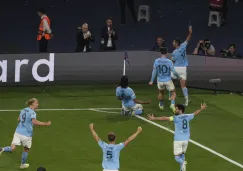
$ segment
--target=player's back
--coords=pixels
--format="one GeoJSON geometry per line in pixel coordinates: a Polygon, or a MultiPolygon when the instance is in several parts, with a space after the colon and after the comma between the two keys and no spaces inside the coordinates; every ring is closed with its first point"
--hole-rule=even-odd
{"type": "Polygon", "coordinates": [[[134,100],[136,97],[134,91],[129,87],[125,88],[119,87],[117,87],[116,92],[116,96],[121,98],[122,102],[123,105],[127,107],[133,107],[135,104],[134,100]]]}
{"type": "Polygon", "coordinates": [[[160,82],[167,82],[171,80],[171,69],[173,66],[173,65],[172,61],[164,57],[162,57],[157,59],[156,59],[154,63],[154,67],[156,68],[157,76],[157,80],[160,82]]]}
{"type": "Polygon", "coordinates": [[[188,141],[190,138],[190,124],[189,124],[192,119],[194,118],[194,114],[181,114],[179,115],[175,115],[174,117],[175,131],[174,140],[177,141],[188,141]]]}
{"type": "Polygon", "coordinates": [[[181,44],[179,48],[175,49],[172,54],[172,58],[174,62],[174,67],[184,67],[188,66],[188,59],[186,53],[187,42],[185,42],[181,44]]]}
{"type": "Polygon", "coordinates": [[[98,141],[99,145],[102,149],[103,153],[103,161],[102,163],[103,169],[110,170],[119,170],[120,166],[120,161],[119,163],[120,156],[120,152],[124,147],[124,143],[116,144],[108,144],[102,141],[98,141]]]}
{"type": "Polygon", "coordinates": [[[35,111],[30,108],[26,108],[22,110],[21,111],[19,117],[20,120],[18,125],[16,129],[16,133],[26,136],[31,137],[33,133],[33,126],[32,119],[35,118],[36,118],[36,114],[35,111]]]}

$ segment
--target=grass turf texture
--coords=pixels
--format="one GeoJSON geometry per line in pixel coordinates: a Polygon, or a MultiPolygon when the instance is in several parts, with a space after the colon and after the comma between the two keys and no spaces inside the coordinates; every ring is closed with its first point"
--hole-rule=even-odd
{"type": "MultiPolygon", "coordinates": [[[[42,121],[52,120],[52,126],[48,127],[35,127],[32,148],[29,153],[28,163],[30,163],[29,171],[34,171],[40,166],[46,167],[48,171],[76,170],[91,171],[101,171],[102,152],[98,145],[92,137],[88,127],[89,123],[94,122],[98,134],[102,140],[106,141],[108,132],[113,131],[117,134],[117,142],[123,141],[136,130],[137,126],[143,126],[143,132],[126,148],[121,153],[121,171],[144,171],[151,170],[155,171],[168,170],[175,171],[179,170],[179,165],[174,161],[173,152],[173,136],[172,134],[150,124],[136,118],[125,117],[115,114],[103,113],[99,113],[92,111],[39,111],[37,114],[38,119],[42,121]]],[[[215,96],[211,95],[211,91],[188,89],[193,103],[185,110],[189,113],[194,111],[200,107],[200,103],[204,101],[208,103],[208,109],[202,113],[191,122],[191,138],[196,141],[238,162],[243,163],[242,155],[243,151],[243,138],[242,134],[243,126],[243,107],[242,103],[243,97],[226,93],[215,96]]],[[[103,107],[108,108],[118,108],[121,106],[120,101],[116,100],[115,93],[115,85],[95,85],[91,86],[53,86],[44,91],[44,87],[0,87],[0,109],[23,109],[24,103],[28,98],[35,97],[39,99],[40,108],[99,108],[103,107]]],[[[188,163],[188,170],[208,171],[237,171],[242,169],[190,143],[186,156],[188,163]]],[[[153,104],[148,105],[144,105],[145,113],[153,113],[157,116],[165,115],[168,116],[172,115],[169,106],[169,101],[165,101],[165,111],[158,110],[157,91],[156,85],[152,87],[142,84],[130,85],[134,90],[138,99],[144,100],[151,99],[153,104]]],[[[0,112],[0,127],[1,133],[0,146],[10,145],[17,122],[18,112],[0,112]]],[[[14,171],[19,170],[22,148],[18,148],[14,153],[3,153],[0,157],[0,170],[9,171],[14,171]]],[[[181,91],[178,87],[177,92],[178,94],[177,103],[184,102],[181,91]]],[[[160,124],[173,129],[173,123],[165,122],[157,122],[160,124]]]]}

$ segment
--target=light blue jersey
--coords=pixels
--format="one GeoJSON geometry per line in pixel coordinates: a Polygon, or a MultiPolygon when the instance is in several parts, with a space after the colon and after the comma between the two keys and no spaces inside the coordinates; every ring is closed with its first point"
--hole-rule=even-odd
{"type": "Polygon", "coordinates": [[[116,144],[108,144],[102,141],[97,142],[102,149],[103,153],[103,160],[102,165],[103,169],[108,170],[119,170],[120,166],[119,157],[120,159],[120,152],[124,147],[125,146],[124,143],[116,144]]]}
{"type": "Polygon", "coordinates": [[[172,54],[172,59],[174,62],[174,67],[187,67],[188,65],[188,59],[186,53],[186,48],[188,43],[186,42],[185,42],[181,44],[179,48],[175,49],[172,54]]]}
{"type": "Polygon", "coordinates": [[[120,98],[122,101],[122,105],[128,108],[135,106],[137,104],[134,101],[135,98],[136,100],[136,96],[134,92],[131,88],[128,87],[126,88],[117,87],[116,92],[116,96],[120,98]]]}
{"type": "Polygon", "coordinates": [[[28,137],[32,137],[33,133],[33,126],[32,119],[36,119],[36,115],[35,111],[30,108],[26,108],[22,110],[21,111],[19,117],[20,120],[15,132],[21,135],[23,135],[28,137]]]}
{"type": "Polygon", "coordinates": [[[181,115],[176,115],[172,117],[171,116],[171,121],[174,121],[175,128],[174,141],[188,141],[190,138],[190,124],[189,126],[190,121],[194,118],[194,114],[179,114],[181,115]]]}
{"type": "Polygon", "coordinates": [[[155,60],[153,68],[156,69],[157,81],[162,82],[167,82],[171,80],[171,72],[173,69],[173,65],[172,61],[166,58],[159,58],[155,60]]]}

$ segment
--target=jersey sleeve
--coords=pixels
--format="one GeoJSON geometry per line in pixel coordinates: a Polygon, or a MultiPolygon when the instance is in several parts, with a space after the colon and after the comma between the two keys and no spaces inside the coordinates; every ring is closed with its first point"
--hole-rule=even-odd
{"type": "Polygon", "coordinates": [[[176,61],[177,59],[176,51],[177,53],[176,49],[172,54],[172,59],[171,57],[172,61],[176,61]]]}
{"type": "Polygon", "coordinates": [[[116,88],[116,96],[119,97],[120,96],[119,93],[119,88],[116,88]]]}
{"type": "Polygon", "coordinates": [[[194,118],[194,116],[196,115],[192,114],[187,114],[189,120],[195,119],[194,118]]]}
{"type": "Polygon", "coordinates": [[[132,100],[136,99],[136,97],[135,92],[131,89],[130,93],[131,97],[132,100]]]}
{"type": "Polygon", "coordinates": [[[101,141],[98,141],[99,146],[100,146],[103,150],[105,146],[105,142],[104,142],[100,140],[101,141]]]}
{"type": "Polygon", "coordinates": [[[37,113],[33,112],[29,115],[31,115],[31,119],[36,119],[36,114],[37,113]]]}
{"type": "Polygon", "coordinates": [[[181,51],[185,51],[188,43],[186,42],[185,42],[181,44],[178,50],[181,51]]]}
{"type": "Polygon", "coordinates": [[[122,142],[123,143],[120,143],[116,145],[116,149],[117,151],[121,151],[125,146],[126,145],[122,142]]]}

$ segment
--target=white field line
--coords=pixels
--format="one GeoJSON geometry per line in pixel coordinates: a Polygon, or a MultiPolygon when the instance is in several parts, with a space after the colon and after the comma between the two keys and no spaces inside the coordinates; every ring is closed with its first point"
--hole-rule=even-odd
{"type": "MultiPolygon", "coordinates": [[[[193,144],[199,147],[200,147],[205,150],[225,160],[241,168],[243,168],[243,165],[223,155],[203,145],[195,141],[190,139],[189,141],[193,144]]],[[[167,131],[174,134],[174,130],[173,132],[172,130],[161,125],[147,119],[138,115],[135,115],[135,117],[144,121],[158,127],[167,131]]],[[[111,111],[105,111],[97,109],[94,111],[101,112],[111,113],[111,111]]],[[[118,114],[119,114],[119,112],[115,112],[118,114]]],[[[112,113],[114,113],[113,111],[112,113]]]]}
{"type": "MultiPolygon", "coordinates": [[[[92,111],[106,113],[118,114],[121,112],[115,112],[111,110],[118,110],[121,108],[75,108],[73,109],[38,109],[38,111],[92,111]]],[[[202,148],[203,149],[225,160],[241,168],[243,168],[243,165],[221,154],[199,143],[195,141],[190,139],[189,141],[195,145],[202,148]]],[[[161,125],[147,119],[143,117],[136,115],[135,116],[135,117],[146,122],[158,127],[167,131],[174,134],[174,131],[161,125]]],[[[7,110],[0,110],[0,112],[18,112],[21,110],[15,109],[16,110],[11,110],[5,109],[7,110]]]]}

